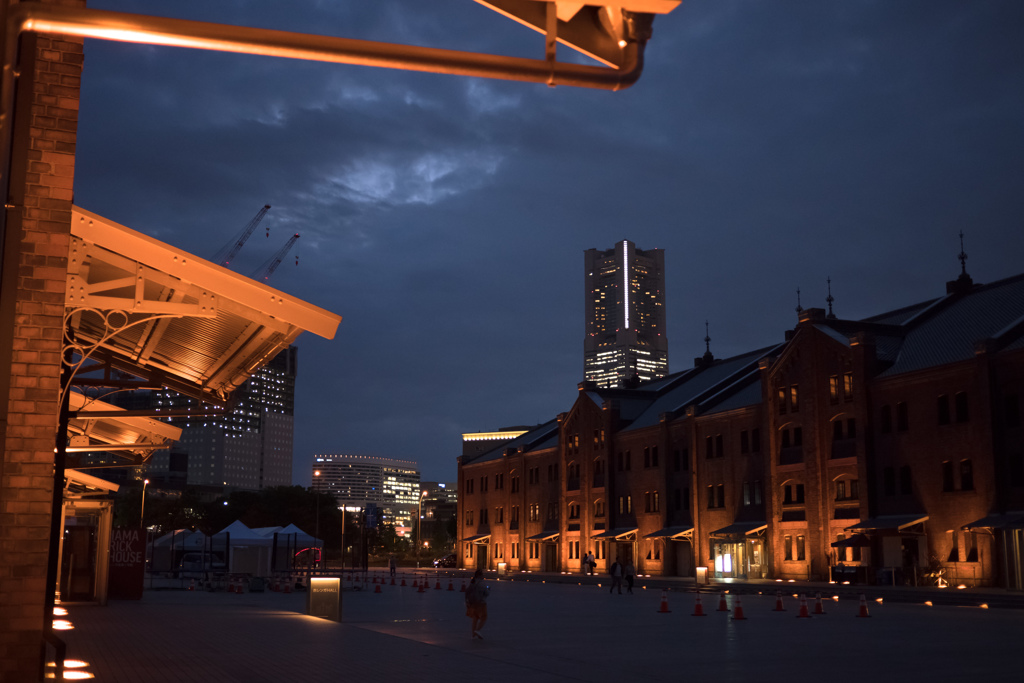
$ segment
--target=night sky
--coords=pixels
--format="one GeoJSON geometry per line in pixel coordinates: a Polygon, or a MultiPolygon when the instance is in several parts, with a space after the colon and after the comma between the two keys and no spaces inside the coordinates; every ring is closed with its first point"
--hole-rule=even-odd
{"type": "MultiPolygon", "coordinates": [[[[838,0],[831,2],[685,0],[672,14],[656,18],[643,75],[635,87],[618,93],[94,41],[86,42],[75,187],[75,204],[207,259],[228,244],[265,203],[273,207],[236,261],[238,272],[250,275],[297,231],[302,236],[269,284],[344,317],[334,341],[300,336],[293,481],[308,486],[313,453],[352,453],[416,460],[425,479],[454,480],[462,433],[543,422],[572,407],[583,372],[583,251],[630,239],[640,247],[665,249],[670,369],[682,372],[704,351],[705,319],[709,320],[712,352],[722,358],[778,342],[796,322],[797,287],[804,307],[824,307],[829,276],[838,317],[861,318],[942,295],[960,271],[958,231],[964,231],[968,271],[978,283],[1024,273],[1024,1],[838,0]]],[[[543,58],[543,37],[469,0],[175,0],[90,0],[88,7],[434,47],[543,58]]],[[[559,59],[583,61],[561,46],[559,59]]]]}

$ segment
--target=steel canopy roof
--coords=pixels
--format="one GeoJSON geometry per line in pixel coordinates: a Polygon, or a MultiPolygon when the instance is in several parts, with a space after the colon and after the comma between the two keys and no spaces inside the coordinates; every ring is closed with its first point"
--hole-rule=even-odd
{"type": "Polygon", "coordinates": [[[92,399],[79,392],[69,392],[69,409],[79,415],[69,420],[68,430],[73,443],[67,448],[67,452],[98,452],[108,450],[111,445],[120,446],[120,450],[126,450],[145,454],[156,449],[167,448],[180,438],[181,428],[147,417],[129,415],[121,408],[96,399],[92,399]],[[90,418],[88,412],[125,412],[124,416],[113,417],[109,416],[90,418]],[[85,437],[86,444],[76,443],[75,436],[85,437]]]}
{"type": "Polygon", "coordinates": [[[81,355],[209,403],[224,405],[233,391],[248,379],[252,373],[306,331],[332,340],[341,317],[76,206],[73,207],[66,296],[68,324],[76,351],[81,355]]]}

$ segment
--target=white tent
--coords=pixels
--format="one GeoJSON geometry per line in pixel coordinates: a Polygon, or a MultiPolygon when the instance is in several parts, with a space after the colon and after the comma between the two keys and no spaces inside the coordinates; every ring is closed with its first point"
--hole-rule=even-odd
{"type": "Polygon", "coordinates": [[[272,539],[261,535],[250,529],[239,519],[213,536],[214,548],[226,547],[228,551],[227,560],[227,570],[232,573],[241,573],[256,576],[267,577],[271,573],[270,562],[272,539]]]}

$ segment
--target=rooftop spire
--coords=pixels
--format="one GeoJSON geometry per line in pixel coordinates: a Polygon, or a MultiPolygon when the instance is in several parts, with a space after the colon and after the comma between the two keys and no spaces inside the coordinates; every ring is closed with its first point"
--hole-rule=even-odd
{"type": "Polygon", "coordinates": [[[958,256],[958,259],[961,263],[961,272],[957,279],[952,281],[947,282],[946,287],[947,294],[963,294],[969,292],[973,286],[973,281],[966,271],[966,265],[967,255],[964,249],[963,236],[962,229],[959,233],[961,251],[958,256]]]}
{"type": "Polygon", "coordinates": [[[830,280],[830,276],[827,279],[828,294],[826,299],[828,306],[828,310],[827,319],[835,319],[836,317],[833,312],[832,305],[834,301],[834,297],[831,295],[830,280]]]}
{"type": "Polygon", "coordinates": [[[797,298],[797,302],[796,311],[799,317],[803,310],[801,303],[800,294],[800,289],[801,288],[797,287],[796,292],[797,298]]]}
{"type": "Polygon", "coordinates": [[[705,324],[705,328],[706,334],[704,339],[706,347],[706,350],[702,357],[695,358],[695,367],[699,367],[710,364],[714,361],[714,357],[710,350],[709,322],[706,319],[705,324]]]}
{"type": "Polygon", "coordinates": [[[963,239],[964,235],[961,229],[959,233],[961,251],[958,257],[961,263],[961,277],[967,277],[966,269],[966,265],[967,255],[964,250],[963,239]]]}

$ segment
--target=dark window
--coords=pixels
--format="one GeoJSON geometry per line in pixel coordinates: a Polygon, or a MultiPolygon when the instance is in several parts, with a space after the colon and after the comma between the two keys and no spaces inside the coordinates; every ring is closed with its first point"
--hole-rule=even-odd
{"type": "Polygon", "coordinates": [[[802,427],[795,427],[793,430],[793,442],[794,446],[802,446],[802,427]]]}
{"type": "Polygon", "coordinates": [[[842,420],[837,419],[833,421],[833,440],[835,441],[843,439],[843,429],[842,420]]]}
{"type": "Polygon", "coordinates": [[[710,459],[714,458],[714,440],[712,436],[707,436],[705,441],[706,445],[706,458],[710,459]]]}
{"type": "Polygon", "coordinates": [[[1011,428],[1019,427],[1021,423],[1021,416],[1019,406],[1018,394],[1008,394],[1004,400],[1004,410],[1006,427],[1011,428]]]}
{"type": "Polygon", "coordinates": [[[742,504],[745,506],[749,506],[751,503],[751,496],[750,483],[745,480],[742,484],[742,504]]]}
{"type": "Polygon", "coordinates": [[[778,411],[780,415],[786,414],[787,402],[787,393],[785,388],[780,388],[778,391],[778,411]]]}
{"type": "Polygon", "coordinates": [[[880,416],[880,432],[884,434],[889,434],[892,430],[892,413],[890,405],[885,405],[881,407],[880,416]]]}
{"type": "Polygon", "coordinates": [[[785,535],[783,544],[784,548],[784,559],[787,561],[793,561],[792,536],[788,535],[785,535]]]}
{"type": "Polygon", "coordinates": [[[859,480],[853,479],[849,483],[849,499],[859,499],[859,480]]]}
{"type": "Polygon", "coordinates": [[[682,470],[689,470],[690,466],[689,451],[687,447],[682,450],[682,470]]]}
{"type": "Polygon", "coordinates": [[[835,500],[846,500],[846,482],[842,480],[836,482],[836,493],[835,500]]]}
{"type": "Polygon", "coordinates": [[[760,445],[760,432],[759,428],[753,428],[751,435],[751,451],[754,453],[759,453],[761,450],[760,445]]]}
{"type": "Polygon", "coordinates": [[[761,481],[757,480],[753,482],[753,490],[754,504],[759,506],[762,502],[762,486],[761,481]]]}
{"type": "Polygon", "coordinates": [[[644,512],[649,513],[652,511],[651,504],[651,492],[644,492],[644,512]]]}
{"type": "Polygon", "coordinates": [[[960,470],[961,490],[973,490],[973,472],[972,461],[969,459],[965,459],[960,462],[960,470]]]}
{"type": "Polygon", "coordinates": [[[942,490],[945,492],[949,492],[954,490],[954,485],[953,464],[949,461],[944,461],[942,464],[942,476],[943,486],[942,490]]]}
{"type": "Polygon", "coordinates": [[[681,454],[679,449],[675,449],[673,452],[673,470],[676,472],[680,471],[681,467],[681,454]]]}
{"type": "Polygon", "coordinates": [[[885,467],[883,471],[883,490],[885,495],[895,495],[895,472],[893,467],[885,467]]]}
{"type": "Polygon", "coordinates": [[[720,434],[716,436],[716,457],[723,457],[724,453],[723,440],[723,435],[720,434]]]}
{"type": "Polygon", "coordinates": [[[649,468],[651,466],[650,447],[644,447],[643,454],[643,464],[645,468],[649,468]]]}
{"type": "Polygon", "coordinates": [[[784,493],[783,504],[791,504],[793,501],[792,490],[792,486],[788,484],[784,486],[784,493]]]}
{"type": "Polygon", "coordinates": [[[749,451],[749,434],[747,430],[742,430],[740,436],[740,454],[747,454],[749,451]]]}
{"type": "Polygon", "coordinates": [[[713,485],[707,485],[707,507],[712,510],[715,506],[715,493],[713,485]]]}
{"type": "Polygon", "coordinates": [[[804,504],[804,484],[796,484],[796,497],[795,504],[804,504]]]}
{"type": "Polygon", "coordinates": [[[724,484],[718,484],[717,487],[717,507],[721,508],[725,507],[724,488],[724,484]]]}
{"type": "Polygon", "coordinates": [[[969,421],[969,413],[968,396],[966,392],[957,392],[954,397],[954,402],[955,418],[958,423],[961,423],[969,421]]]}
{"type": "Polygon", "coordinates": [[[905,465],[900,467],[900,493],[905,495],[912,494],[912,481],[911,468],[905,465]]]}
{"type": "Polygon", "coordinates": [[[908,431],[909,427],[908,408],[906,402],[897,402],[896,407],[896,413],[897,419],[896,428],[898,432],[903,432],[908,431]]]}
{"type": "Polygon", "coordinates": [[[657,467],[659,464],[659,460],[658,447],[654,445],[651,449],[651,463],[652,467],[657,467]]]}
{"type": "Polygon", "coordinates": [[[950,410],[948,396],[944,394],[939,396],[937,399],[937,421],[939,425],[946,425],[950,424],[950,410]]]}
{"type": "Polygon", "coordinates": [[[658,513],[660,510],[660,502],[659,495],[658,491],[654,491],[652,495],[652,504],[653,512],[658,513]]]}
{"type": "Polygon", "coordinates": [[[847,439],[856,439],[856,418],[849,418],[847,421],[847,439]]]}
{"type": "Polygon", "coordinates": [[[791,446],[791,439],[790,430],[786,429],[782,431],[781,448],[787,448],[791,446]]]}

